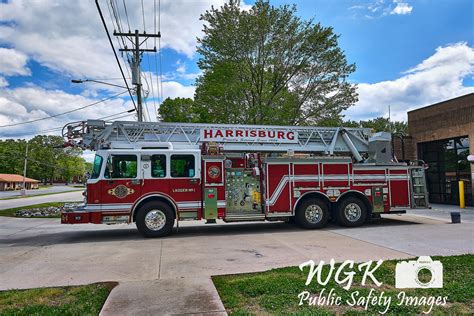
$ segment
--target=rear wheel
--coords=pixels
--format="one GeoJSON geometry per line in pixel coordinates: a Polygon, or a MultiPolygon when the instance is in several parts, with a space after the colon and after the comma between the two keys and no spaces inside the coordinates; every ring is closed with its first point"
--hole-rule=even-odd
{"type": "Polygon", "coordinates": [[[147,203],[141,207],[138,211],[136,219],[136,225],[139,232],[146,237],[161,237],[170,234],[173,228],[174,222],[174,214],[171,208],[165,203],[157,201],[158,202],[151,202],[147,203]]]}
{"type": "Polygon", "coordinates": [[[338,224],[349,227],[354,227],[361,226],[365,222],[367,215],[367,208],[364,202],[357,198],[353,197],[349,197],[338,203],[336,212],[338,224]]]}
{"type": "Polygon", "coordinates": [[[296,222],[302,227],[308,229],[313,229],[320,228],[324,227],[329,219],[329,209],[328,204],[321,200],[316,198],[308,198],[299,205],[295,215],[296,222]]]}

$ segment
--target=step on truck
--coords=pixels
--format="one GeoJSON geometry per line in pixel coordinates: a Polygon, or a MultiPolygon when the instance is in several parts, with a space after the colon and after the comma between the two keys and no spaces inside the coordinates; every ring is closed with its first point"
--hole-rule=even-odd
{"type": "Polygon", "coordinates": [[[84,206],[62,212],[61,222],[65,224],[95,223],[100,224],[135,223],[140,233],[147,237],[167,236],[183,220],[205,220],[212,224],[218,219],[228,222],[259,221],[293,221],[305,229],[323,228],[330,219],[343,226],[352,227],[360,226],[370,219],[385,214],[405,213],[407,208],[428,208],[427,193],[423,166],[397,162],[392,153],[390,133],[372,133],[370,129],[357,128],[235,125],[149,122],[137,122],[89,120],[67,124],[62,131],[67,145],[96,151],[92,171],[86,185],[84,206]]]}

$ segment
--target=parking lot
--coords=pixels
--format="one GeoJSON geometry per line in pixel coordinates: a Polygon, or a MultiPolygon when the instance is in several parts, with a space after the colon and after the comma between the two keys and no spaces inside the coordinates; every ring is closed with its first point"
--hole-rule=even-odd
{"type": "Polygon", "coordinates": [[[287,223],[252,223],[205,225],[187,221],[170,237],[159,239],[144,239],[137,232],[134,225],[107,226],[103,225],[60,225],[58,219],[30,219],[0,218],[0,247],[2,255],[0,259],[0,289],[92,283],[99,281],[126,281],[165,278],[205,276],[266,270],[277,267],[296,265],[308,259],[364,260],[369,259],[400,258],[422,255],[448,255],[474,252],[474,223],[448,224],[447,221],[405,215],[389,217],[359,228],[348,229],[333,225],[321,230],[304,230],[287,223]]]}
{"type": "MultiPolygon", "coordinates": [[[[329,261],[332,257],[338,261],[349,259],[357,261],[384,259],[407,258],[422,255],[454,255],[474,252],[474,223],[451,224],[446,218],[428,218],[421,215],[392,215],[359,228],[343,228],[333,224],[321,230],[303,230],[288,223],[250,223],[206,225],[202,223],[186,222],[180,224],[179,231],[168,237],[160,239],[145,239],[138,234],[134,225],[60,225],[58,219],[34,219],[0,218],[0,290],[15,288],[27,288],[85,284],[101,281],[117,281],[122,284],[113,292],[120,293],[121,285],[137,286],[137,280],[141,287],[150,282],[158,285],[162,282],[176,284],[189,289],[190,284],[206,283],[212,296],[212,282],[208,282],[211,275],[240,273],[268,270],[272,268],[297,265],[309,259],[329,261]]],[[[115,311],[109,302],[109,315],[115,311]]],[[[210,311],[205,308],[196,312],[210,311]]],[[[196,291],[203,293],[198,286],[196,291]]],[[[194,305],[184,304],[188,308],[194,305]]]]}

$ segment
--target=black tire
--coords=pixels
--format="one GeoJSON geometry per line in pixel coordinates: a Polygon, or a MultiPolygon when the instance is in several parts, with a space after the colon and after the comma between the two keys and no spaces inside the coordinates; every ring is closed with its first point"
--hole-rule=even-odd
{"type": "Polygon", "coordinates": [[[308,198],[300,203],[296,211],[295,218],[296,222],[302,227],[306,229],[315,229],[325,227],[330,217],[329,208],[328,204],[320,199],[314,198],[308,198]],[[313,212],[317,212],[317,214],[311,213],[313,212]],[[313,217],[317,215],[317,218],[313,217]],[[313,220],[310,219],[313,218],[313,220]]]}
{"type": "Polygon", "coordinates": [[[336,215],[337,221],[340,225],[348,227],[356,227],[360,226],[364,224],[366,220],[368,212],[366,205],[363,201],[358,198],[354,197],[348,197],[339,202],[336,207],[336,215]]]}
{"type": "Polygon", "coordinates": [[[136,218],[136,225],[138,230],[143,236],[148,237],[161,237],[171,234],[174,224],[174,213],[170,206],[164,202],[156,201],[144,204],[138,211],[136,218]]]}

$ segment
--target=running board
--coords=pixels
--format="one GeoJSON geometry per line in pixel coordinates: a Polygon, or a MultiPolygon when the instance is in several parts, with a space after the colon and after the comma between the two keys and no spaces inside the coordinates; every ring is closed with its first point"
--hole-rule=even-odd
{"type": "Polygon", "coordinates": [[[228,214],[223,220],[226,222],[247,221],[265,221],[265,214],[245,214],[240,213],[236,214],[228,214]]]}

